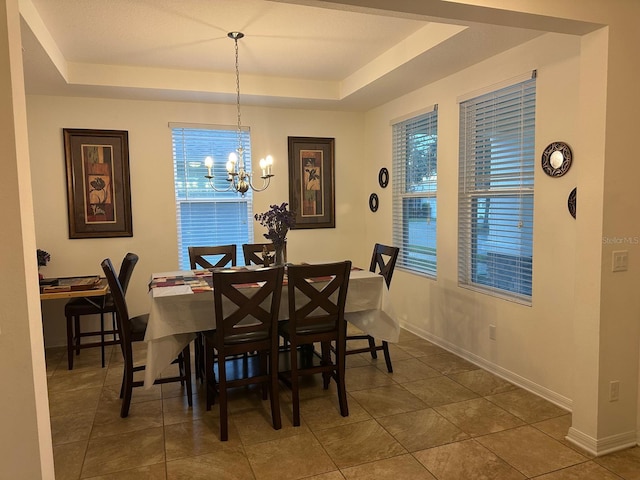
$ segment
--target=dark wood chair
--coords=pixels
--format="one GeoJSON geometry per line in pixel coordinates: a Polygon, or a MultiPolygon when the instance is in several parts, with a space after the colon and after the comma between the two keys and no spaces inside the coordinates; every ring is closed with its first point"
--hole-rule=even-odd
{"type": "Polygon", "coordinates": [[[299,378],[302,376],[323,373],[323,387],[327,389],[332,378],[336,381],[341,415],[348,416],[348,409],[345,382],[346,321],[344,314],[351,264],[350,260],[336,263],[313,265],[290,265],[287,272],[288,280],[289,319],[279,323],[279,332],[290,349],[289,370],[280,371],[280,378],[292,389],[293,417],[294,426],[300,426],[299,378]],[[315,362],[315,353],[312,345],[317,342],[321,345],[320,362],[315,362]],[[330,353],[335,350],[335,360],[330,353]]]}
{"type": "MultiPolygon", "coordinates": [[[[190,268],[193,270],[200,268],[207,269],[219,268],[231,266],[236,266],[237,253],[235,244],[230,245],[212,246],[192,246],[188,247],[188,251],[190,260],[190,268]]],[[[194,343],[194,358],[196,378],[204,382],[204,339],[199,332],[194,343]]]]}
{"type": "MultiPolygon", "coordinates": [[[[109,285],[115,306],[117,325],[124,362],[124,367],[120,398],[123,399],[120,416],[124,418],[128,416],[132,395],[133,387],[143,386],[143,381],[133,381],[134,372],[145,370],[143,365],[134,366],[132,346],[134,342],[143,342],[149,317],[147,313],[131,318],[129,315],[123,288],[114,270],[111,260],[107,258],[101,264],[109,285]]],[[[154,383],[158,384],[179,381],[186,386],[189,406],[192,406],[192,393],[190,359],[190,349],[188,344],[173,363],[179,363],[179,375],[171,377],[158,378],[154,383]]]]}
{"type": "Polygon", "coordinates": [[[271,242],[267,243],[242,244],[245,266],[256,265],[264,265],[263,261],[262,254],[264,247],[270,254],[274,254],[275,250],[275,245],[271,242]]]}
{"type": "MultiPolygon", "coordinates": [[[[73,370],[74,353],[79,356],[81,349],[100,347],[101,353],[102,367],[105,368],[105,346],[119,344],[115,319],[115,306],[111,293],[102,297],[78,298],[70,300],[65,306],[65,312],[67,332],[67,343],[68,369],[73,370]],[[100,330],[84,331],[81,328],[81,317],[90,315],[100,315],[100,330]],[[105,330],[105,315],[110,313],[112,317],[111,327],[105,330]],[[80,342],[82,338],[99,336],[101,340],[85,343],[80,342]]],[[[121,285],[125,294],[134,268],[139,258],[135,253],[127,253],[122,261],[118,276],[121,285]]]]}
{"type": "MultiPolygon", "coordinates": [[[[376,243],[374,247],[370,267],[371,272],[378,270],[380,275],[384,277],[387,288],[389,288],[399,252],[399,248],[384,245],[376,243]]],[[[359,340],[367,340],[369,345],[361,348],[347,349],[346,355],[370,352],[372,358],[377,359],[377,351],[383,351],[387,369],[389,373],[393,372],[389,351],[388,342],[382,341],[382,345],[376,345],[376,341],[372,336],[364,334],[347,335],[347,342],[359,340]]],[[[349,318],[348,312],[345,317],[349,318]]]]}
{"type": "Polygon", "coordinates": [[[222,441],[226,441],[228,437],[227,389],[254,384],[262,384],[263,399],[266,399],[267,388],[270,395],[273,429],[281,429],[278,381],[278,355],[279,351],[278,318],[284,271],[284,267],[272,267],[251,271],[213,271],[213,288],[216,329],[203,333],[205,340],[206,386],[207,392],[206,407],[209,411],[217,393],[219,397],[220,419],[220,436],[222,441]],[[227,359],[257,351],[259,366],[256,372],[248,372],[235,378],[230,378],[227,371],[227,359]],[[246,284],[259,282],[261,286],[246,292],[246,284]],[[214,364],[217,360],[217,382],[214,372],[214,364]]]}
{"type": "Polygon", "coordinates": [[[207,269],[223,267],[230,265],[236,267],[236,245],[232,244],[233,245],[211,246],[192,246],[188,247],[191,269],[202,268],[207,269]]]}

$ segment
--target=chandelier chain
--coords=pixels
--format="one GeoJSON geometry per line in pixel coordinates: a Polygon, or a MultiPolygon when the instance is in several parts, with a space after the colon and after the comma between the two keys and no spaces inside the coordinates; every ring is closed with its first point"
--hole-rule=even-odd
{"type": "Polygon", "coordinates": [[[236,85],[236,94],[237,116],[237,121],[238,147],[239,151],[242,151],[242,131],[241,120],[240,97],[240,89],[239,66],[239,54],[238,39],[234,37],[235,45],[235,63],[236,85]]]}

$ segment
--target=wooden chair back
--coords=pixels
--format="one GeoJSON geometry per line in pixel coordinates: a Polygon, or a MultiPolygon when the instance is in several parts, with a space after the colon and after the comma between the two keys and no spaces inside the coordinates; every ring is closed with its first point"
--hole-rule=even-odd
{"type": "Polygon", "coordinates": [[[275,248],[273,243],[271,242],[267,243],[242,244],[245,266],[256,265],[263,265],[263,261],[262,254],[264,248],[271,253],[275,252],[275,248]]]}
{"type": "Polygon", "coordinates": [[[198,268],[208,269],[232,266],[236,266],[236,244],[231,245],[211,246],[196,246],[188,247],[190,262],[190,267],[193,271],[198,268]],[[210,258],[208,259],[205,257],[216,257],[215,260],[210,258]]]}
{"type": "Polygon", "coordinates": [[[389,288],[399,252],[399,248],[384,245],[376,243],[374,247],[370,267],[370,272],[376,272],[376,269],[379,269],[379,272],[384,278],[388,289],[389,288]]]}

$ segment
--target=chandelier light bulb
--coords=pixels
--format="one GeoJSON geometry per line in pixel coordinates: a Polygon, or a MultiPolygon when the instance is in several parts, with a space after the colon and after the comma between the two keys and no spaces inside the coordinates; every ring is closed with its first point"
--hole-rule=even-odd
{"type": "Polygon", "coordinates": [[[208,174],[207,176],[208,178],[212,178],[212,169],[214,162],[213,157],[211,156],[207,156],[205,159],[204,163],[208,170],[208,174]]]}

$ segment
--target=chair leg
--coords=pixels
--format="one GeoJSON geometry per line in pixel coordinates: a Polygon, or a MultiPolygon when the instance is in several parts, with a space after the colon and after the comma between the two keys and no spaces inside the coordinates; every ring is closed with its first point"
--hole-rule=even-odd
{"type": "Polygon", "coordinates": [[[376,349],[375,340],[372,336],[368,336],[368,340],[371,357],[374,359],[377,359],[377,353],[376,349]]]}
{"type": "Polygon", "coordinates": [[[342,349],[337,349],[336,360],[336,379],[339,401],[341,415],[345,417],[349,415],[346,391],[345,378],[345,353],[346,345],[342,345],[342,349]]]}
{"type": "Polygon", "coordinates": [[[73,368],[74,345],[73,340],[73,318],[69,316],[66,317],[67,341],[67,346],[68,366],[68,370],[72,370],[73,368]]]}
{"type": "Polygon", "coordinates": [[[388,372],[393,373],[392,363],[391,362],[389,350],[388,342],[384,341],[382,343],[384,356],[388,372]]]}
{"type": "Polygon", "coordinates": [[[75,341],[76,355],[80,355],[80,335],[81,331],[80,326],[80,317],[75,315],[74,320],[74,327],[75,341]]]}
{"type": "Polygon", "coordinates": [[[228,441],[228,415],[227,396],[226,373],[226,363],[223,357],[218,359],[218,386],[219,400],[220,422],[220,437],[221,441],[228,441]]]}
{"type": "Polygon", "coordinates": [[[121,409],[121,418],[126,418],[128,415],[132,397],[133,383],[133,365],[131,361],[125,361],[125,369],[124,380],[121,391],[124,394],[121,409]]]}
{"type": "MultiPolygon", "coordinates": [[[[206,405],[206,410],[210,412],[211,407],[214,402],[215,388],[215,381],[213,368],[214,362],[214,356],[213,347],[209,345],[205,342],[205,373],[206,405]]],[[[196,370],[198,367],[196,364],[196,370]]]]}
{"type": "Polygon", "coordinates": [[[191,380],[191,366],[190,347],[188,344],[184,349],[182,354],[183,356],[184,370],[184,374],[186,386],[188,400],[188,404],[191,408],[193,405],[192,385],[191,380]]]}
{"type": "Polygon", "coordinates": [[[299,393],[299,384],[297,358],[297,345],[291,344],[291,390],[292,396],[293,418],[293,426],[300,426],[300,416],[299,393]]]}
{"type": "Polygon", "coordinates": [[[270,353],[269,357],[270,363],[269,371],[270,375],[270,397],[272,420],[274,429],[279,430],[282,426],[280,409],[279,396],[278,359],[279,361],[277,349],[274,355],[270,353]]]}

